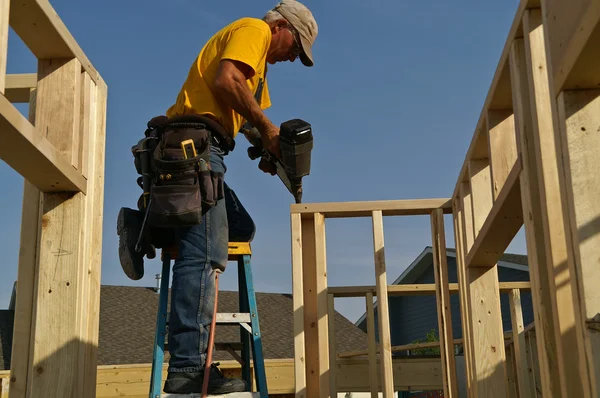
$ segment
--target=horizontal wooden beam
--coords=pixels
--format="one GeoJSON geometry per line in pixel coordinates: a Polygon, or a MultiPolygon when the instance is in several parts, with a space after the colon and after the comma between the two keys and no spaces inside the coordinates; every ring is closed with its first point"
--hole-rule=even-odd
{"type": "Polygon", "coordinates": [[[292,204],[290,208],[290,213],[300,213],[303,217],[311,217],[315,213],[320,213],[324,214],[325,218],[342,218],[371,217],[373,211],[381,211],[384,216],[429,215],[435,209],[442,208],[445,214],[451,214],[451,204],[450,199],[413,199],[409,200],[394,200],[372,201],[340,202],[311,203],[305,204],[292,204]]]}
{"type": "MultiPolygon", "coordinates": [[[[420,296],[435,295],[435,284],[403,284],[399,285],[388,285],[388,296],[420,296]]],[[[365,297],[367,293],[372,293],[375,297],[377,293],[375,286],[333,286],[328,288],[328,294],[332,294],[336,297],[340,298],[365,297]]],[[[507,293],[515,289],[527,291],[531,289],[530,282],[527,281],[523,282],[500,282],[500,292],[507,293]]],[[[449,283],[449,292],[455,294],[459,292],[459,288],[458,283],[449,283]]]]}
{"type": "Polygon", "coordinates": [[[37,73],[31,73],[29,74],[6,74],[6,84],[5,97],[12,103],[28,103],[30,99],[30,95],[31,89],[37,86],[37,73]]]}
{"type": "MultiPolygon", "coordinates": [[[[151,364],[133,364],[129,365],[102,365],[97,367],[97,379],[96,398],[116,398],[120,397],[143,398],[148,397],[148,387],[150,382],[151,364]]],[[[394,386],[397,391],[406,390],[410,387],[414,389],[434,390],[442,388],[441,365],[439,358],[416,358],[410,359],[402,358],[393,360],[394,374],[394,386]]],[[[337,391],[370,392],[369,378],[365,376],[368,372],[368,360],[362,358],[338,359],[336,368],[337,391]]],[[[294,366],[293,359],[265,359],[265,368],[269,390],[269,396],[276,396],[284,394],[294,394],[294,366]]],[[[233,360],[220,361],[220,368],[227,377],[241,377],[241,369],[239,363],[233,360]]],[[[10,378],[10,371],[0,371],[0,380],[10,378]]],[[[167,374],[167,363],[163,367],[163,381],[167,374]]]]}
{"type": "Polygon", "coordinates": [[[467,267],[492,267],[499,261],[508,246],[514,238],[523,224],[520,183],[519,179],[522,169],[522,165],[520,157],[513,167],[503,186],[472,247],[466,259],[467,267]]]}
{"type": "Polygon", "coordinates": [[[0,158],[43,192],[76,191],[86,193],[87,180],[71,164],[46,138],[39,134],[31,123],[12,105],[4,95],[0,95],[0,133],[3,139],[2,145],[0,145],[0,158]]]}
{"type": "Polygon", "coordinates": [[[10,26],[25,44],[38,59],[64,59],[77,58],[94,82],[98,84],[103,83],[100,76],[52,6],[48,0],[21,0],[17,1],[11,1],[9,22],[10,26]]]}

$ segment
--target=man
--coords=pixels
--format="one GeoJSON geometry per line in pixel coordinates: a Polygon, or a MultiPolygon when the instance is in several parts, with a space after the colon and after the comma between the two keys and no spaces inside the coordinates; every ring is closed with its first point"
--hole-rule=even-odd
{"type": "MultiPolygon", "coordinates": [[[[310,11],[296,0],[283,0],[261,19],[242,18],[221,29],[204,46],[192,66],[175,103],[166,113],[169,118],[190,114],[199,114],[210,118],[219,124],[227,136],[221,137],[218,133],[210,154],[210,162],[213,172],[225,174],[224,157],[228,154],[233,140],[244,123],[248,122],[259,130],[264,148],[279,157],[279,129],[262,112],[271,105],[266,78],[267,64],[296,60],[297,56],[305,66],[313,66],[311,47],[317,35],[317,25],[310,11]]],[[[205,213],[201,224],[177,229],[175,233],[178,243],[178,256],[173,267],[169,332],[169,351],[171,356],[164,391],[168,393],[188,393],[201,392],[203,380],[210,326],[213,315],[215,291],[215,273],[224,270],[228,254],[228,241],[250,241],[254,234],[254,224],[231,189],[224,184],[225,198],[218,201],[216,205],[205,213]]],[[[224,378],[217,368],[213,367],[210,373],[209,394],[219,394],[244,391],[246,386],[242,380],[224,378]]],[[[274,175],[274,170],[264,161],[259,164],[261,170],[274,175]]]]}

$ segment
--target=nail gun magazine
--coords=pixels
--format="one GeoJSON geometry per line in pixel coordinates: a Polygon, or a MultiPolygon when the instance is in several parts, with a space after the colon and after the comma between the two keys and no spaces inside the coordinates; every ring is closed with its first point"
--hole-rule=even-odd
{"type": "Polygon", "coordinates": [[[292,119],[281,124],[280,129],[280,139],[281,159],[279,159],[262,147],[262,141],[259,133],[257,129],[247,124],[243,127],[242,131],[247,138],[251,142],[252,146],[248,148],[248,155],[253,160],[260,157],[275,165],[276,169],[276,173],[285,186],[294,197],[296,203],[301,203],[302,197],[302,178],[310,173],[311,159],[311,153],[313,146],[313,141],[312,128],[310,124],[300,119],[292,119]]]}

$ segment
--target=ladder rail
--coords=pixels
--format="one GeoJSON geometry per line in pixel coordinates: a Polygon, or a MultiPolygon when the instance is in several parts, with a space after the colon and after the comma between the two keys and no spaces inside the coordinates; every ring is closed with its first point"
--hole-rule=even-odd
{"type": "MultiPolygon", "coordinates": [[[[246,381],[249,388],[248,392],[239,394],[249,394],[253,397],[268,398],[268,393],[262,343],[262,335],[260,330],[258,312],[250,262],[251,254],[249,242],[229,242],[228,261],[237,261],[238,267],[239,313],[226,314],[215,312],[214,318],[217,324],[228,324],[240,323],[241,356],[234,359],[241,360],[242,379],[246,381]],[[257,392],[251,393],[253,384],[251,368],[251,356],[253,360],[254,376],[257,392]]],[[[174,397],[201,397],[201,393],[188,395],[166,394],[162,393],[162,375],[166,344],[165,343],[166,330],[169,320],[169,313],[167,308],[171,261],[175,257],[167,250],[163,249],[162,258],[162,273],[159,296],[159,302],[157,314],[149,398],[174,397]]],[[[228,394],[227,398],[236,396],[238,394],[228,394]]],[[[218,341],[214,346],[219,346],[218,341]]],[[[207,362],[207,368],[211,364],[207,362]]]]}

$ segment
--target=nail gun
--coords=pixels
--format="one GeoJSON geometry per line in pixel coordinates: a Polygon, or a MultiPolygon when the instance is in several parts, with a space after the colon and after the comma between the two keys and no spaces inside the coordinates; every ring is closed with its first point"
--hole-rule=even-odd
{"type": "MultiPolygon", "coordinates": [[[[311,157],[311,152],[313,145],[312,129],[310,124],[300,119],[292,119],[281,124],[280,129],[280,138],[281,160],[263,148],[260,134],[255,127],[248,128],[244,128],[243,132],[251,143],[253,145],[248,148],[248,154],[251,159],[254,160],[260,157],[274,165],[278,176],[292,195],[297,203],[301,203],[302,197],[302,178],[310,173],[311,157]]],[[[244,127],[251,127],[247,125],[244,127]]]]}

